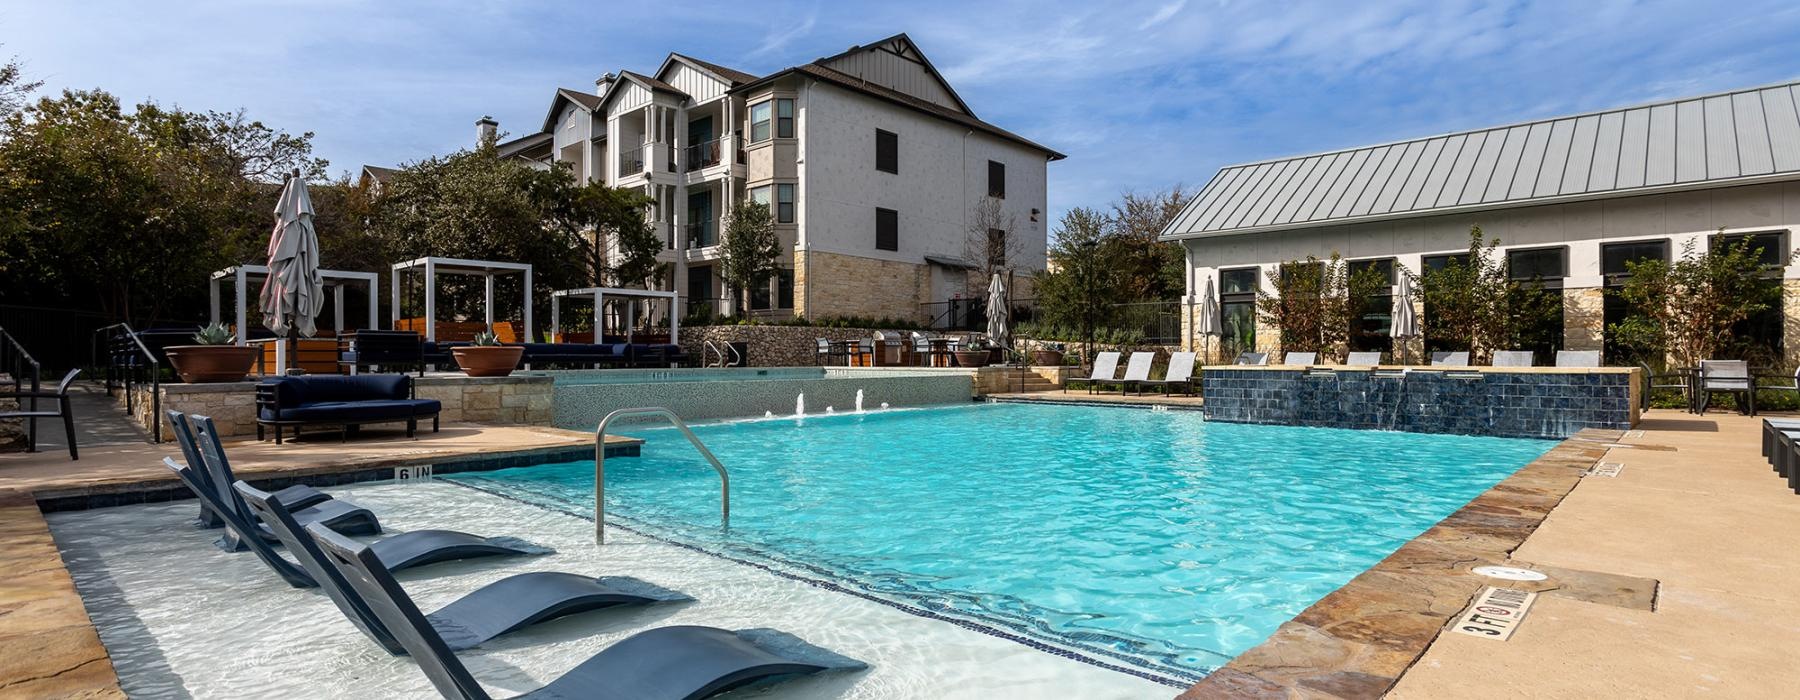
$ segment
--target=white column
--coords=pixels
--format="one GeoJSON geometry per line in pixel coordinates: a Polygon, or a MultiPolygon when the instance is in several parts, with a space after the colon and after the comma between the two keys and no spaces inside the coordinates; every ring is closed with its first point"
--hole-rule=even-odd
{"type": "Polygon", "coordinates": [[[219,280],[215,278],[209,281],[210,312],[209,323],[215,325],[220,322],[221,306],[219,284],[219,280]]]}
{"type": "Polygon", "coordinates": [[[235,314],[236,328],[235,326],[236,345],[242,346],[247,344],[247,290],[246,271],[240,266],[235,272],[235,297],[236,303],[235,314]]]}
{"type": "Polygon", "coordinates": [[[484,275],[484,320],[487,326],[488,332],[493,332],[494,318],[494,277],[491,272],[484,275]]]}
{"type": "Polygon", "coordinates": [[[523,310],[524,322],[524,342],[530,342],[533,338],[533,314],[532,303],[533,283],[532,270],[528,268],[524,272],[524,306],[523,310]]]}
{"type": "MultiPolygon", "coordinates": [[[[390,273],[390,329],[399,330],[399,324],[401,316],[401,289],[404,277],[404,273],[398,268],[391,268],[390,273]]],[[[371,299],[371,309],[374,309],[373,293],[371,299]]]]}
{"type": "Polygon", "coordinates": [[[560,332],[560,297],[553,294],[551,299],[552,311],[552,327],[549,342],[558,342],[557,336],[560,332]]]}
{"type": "Polygon", "coordinates": [[[378,299],[378,277],[368,280],[367,291],[367,313],[368,328],[371,330],[379,330],[378,299]]]}
{"type": "Polygon", "coordinates": [[[343,291],[342,285],[334,285],[330,287],[334,313],[334,329],[340,336],[344,328],[344,314],[343,291]]]}
{"type": "Polygon", "coordinates": [[[594,343],[600,343],[604,342],[603,294],[597,291],[592,295],[594,343]]]}
{"type": "Polygon", "coordinates": [[[425,304],[424,308],[425,322],[425,336],[426,340],[435,342],[435,310],[436,276],[435,263],[428,258],[425,263],[425,304]]]}

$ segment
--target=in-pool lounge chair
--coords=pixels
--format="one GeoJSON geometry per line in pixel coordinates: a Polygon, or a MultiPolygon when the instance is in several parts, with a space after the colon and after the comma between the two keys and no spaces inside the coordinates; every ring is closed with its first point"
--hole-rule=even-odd
{"type": "MultiPolygon", "coordinates": [[[[171,429],[187,464],[194,469],[193,473],[208,491],[216,494],[219,490],[212,486],[205,462],[198,449],[187,415],[179,411],[169,410],[167,416],[171,429]]],[[[290,503],[295,509],[309,507],[332,497],[307,485],[293,485],[277,491],[284,503],[290,503]]],[[[203,504],[198,520],[202,527],[210,529],[222,527],[225,523],[203,504]]]]}
{"type": "Polygon", "coordinates": [[[1348,353],[1344,364],[1348,366],[1377,366],[1381,364],[1381,357],[1382,353],[1378,351],[1372,352],[1350,352],[1348,353]]]}
{"type": "Polygon", "coordinates": [[[1064,393],[1068,392],[1069,385],[1078,382],[1088,383],[1090,393],[1093,393],[1093,387],[1100,383],[1113,383],[1117,381],[1116,376],[1120,353],[1114,351],[1098,352],[1095,358],[1091,373],[1088,377],[1070,377],[1065,380],[1063,388],[1064,393]]]}
{"type": "Polygon", "coordinates": [[[1258,366],[1267,365],[1269,361],[1269,353],[1263,352],[1244,352],[1239,355],[1234,364],[1241,365],[1258,366]]]}
{"type": "Polygon", "coordinates": [[[1176,352],[1171,354],[1169,364],[1162,380],[1144,380],[1135,383],[1141,395],[1143,386],[1159,386],[1163,389],[1164,395],[1168,395],[1173,387],[1179,386],[1184,388],[1187,393],[1192,393],[1192,377],[1196,356],[1195,352],[1176,352]]]}
{"type": "MultiPolygon", "coordinates": [[[[862,663],[810,645],[793,636],[771,630],[734,631],[702,626],[671,626],[646,630],[609,646],[544,687],[517,697],[671,700],[704,698],[766,678],[841,669],[867,668],[862,663]]],[[[461,700],[484,700],[491,697],[455,655],[451,646],[365,545],[317,525],[308,527],[324,553],[326,562],[337,570],[445,698],[461,700]]]]}
{"type": "Polygon", "coordinates": [[[1122,394],[1126,392],[1134,385],[1148,381],[1150,372],[1155,358],[1155,352],[1133,352],[1128,361],[1124,375],[1118,382],[1122,394]]]}
{"type": "Polygon", "coordinates": [[[1494,367],[1531,367],[1534,363],[1533,353],[1529,351],[1503,350],[1495,350],[1490,365],[1494,367]]]}
{"type": "MultiPolygon", "coordinates": [[[[628,577],[593,577],[561,572],[530,572],[507,577],[471,592],[426,617],[451,649],[466,649],[530,625],[573,614],[615,606],[691,600],[688,596],[628,577]]],[[[328,563],[312,530],[302,529],[277,499],[240,481],[233,487],[260,515],[312,579],[365,635],[394,655],[407,651],[381,621],[369,612],[368,602],[344,580],[342,572],[328,563]]],[[[390,559],[405,554],[406,546],[383,548],[394,537],[366,545],[373,563],[387,573],[396,570],[390,559]]],[[[447,533],[460,539],[479,540],[483,539],[462,533],[447,533]]]]}
{"type": "Polygon", "coordinates": [[[1289,352],[1284,355],[1283,364],[1291,366],[1309,366],[1317,363],[1317,352],[1289,352]]]}
{"type": "Polygon", "coordinates": [[[1470,366],[1469,353],[1465,351],[1459,352],[1432,352],[1430,362],[1431,366],[1470,366]]]}
{"type": "MultiPolygon", "coordinates": [[[[206,474],[206,478],[221,503],[232,509],[246,524],[255,525],[256,521],[248,507],[231,487],[237,480],[226,456],[214,422],[208,416],[190,415],[190,422],[206,474]]],[[[304,508],[293,509],[294,518],[304,524],[319,523],[351,535],[370,535],[382,533],[379,521],[372,511],[349,502],[329,498],[304,508]]],[[[240,541],[236,532],[228,528],[217,544],[228,551],[243,551],[247,545],[240,541]]],[[[267,541],[275,541],[275,536],[265,528],[254,528],[267,541]]]]}

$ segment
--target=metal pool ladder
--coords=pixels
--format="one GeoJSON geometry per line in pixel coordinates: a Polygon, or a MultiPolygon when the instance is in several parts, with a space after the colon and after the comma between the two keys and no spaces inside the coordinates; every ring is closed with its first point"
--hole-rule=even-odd
{"type": "Polygon", "coordinates": [[[719,475],[721,482],[721,512],[722,528],[729,528],[729,477],[725,467],[676,413],[665,407],[640,407],[614,410],[605,416],[596,428],[595,466],[595,529],[596,543],[604,545],[604,468],[607,428],[616,419],[628,416],[658,416],[664,418],[680,431],[711,465],[719,475]]]}

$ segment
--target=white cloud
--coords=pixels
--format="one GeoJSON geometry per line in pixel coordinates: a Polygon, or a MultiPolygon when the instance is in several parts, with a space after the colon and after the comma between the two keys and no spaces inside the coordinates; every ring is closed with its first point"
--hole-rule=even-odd
{"type": "Polygon", "coordinates": [[[1186,0],[1176,0],[1158,8],[1154,13],[1139,24],[1137,28],[1141,31],[1150,29],[1172,18],[1186,6],[1186,0]]]}

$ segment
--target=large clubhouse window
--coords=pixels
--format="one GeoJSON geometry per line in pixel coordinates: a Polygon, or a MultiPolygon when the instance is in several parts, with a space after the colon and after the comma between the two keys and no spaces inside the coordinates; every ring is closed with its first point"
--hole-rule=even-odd
{"type": "Polygon", "coordinates": [[[898,174],[897,134],[883,130],[876,129],[876,169],[883,172],[898,174]]]}
{"type": "Polygon", "coordinates": [[[1771,267],[1785,266],[1790,261],[1785,242],[1785,231],[1771,231],[1769,232],[1721,234],[1709,237],[1709,247],[1713,250],[1719,250],[1724,247],[1742,244],[1747,241],[1763,265],[1771,267]]]}
{"type": "Polygon", "coordinates": [[[988,193],[989,197],[1006,198],[1006,172],[1004,164],[989,160],[988,165],[988,193]]]}
{"type": "Polygon", "coordinates": [[[1631,305],[1618,295],[1618,291],[1630,277],[1629,267],[1633,263],[1651,260],[1669,261],[1669,240],[1648,240],[1606,244],[1601,246],[1601,266],[1605,287],[1602,314],[1604,355],[1608,364],[1629,365],[1646,358],[1628,357],[1628,349],[1615,343],[1611,328],[1632,315],[1631,305]]]}
{"type": "Polygon", "coordinates": [[[769,140],[771,132],[771,101],[764,101],[750,106],[750,143],[756,143],[769,140]]]}
{"type": "Polygon", "coordinates": [[[776,138],[794,138],[794,100],[786,98],[775,100],[776,124],[776,138]]]}
{"type": "MultiPolygon", "coordinates": [[[[1423,310],[1424,347],[1427,352],[1450,351],[1464,351],[1469,350],[1465,342],[1453,342],[1433,335],[1432,310],[1430,304],[1425,304],[1423,310]]],[[[1423,256],[1422,261],[1422,275],[1426,276],[1443,271],[1453,265],[1465,266],[1470,264],[1470,255],[1465,253],[1423,256]]]]}
{"type": "MultiPolygon", "coordinates": [[[[1565,323],[1560,291],[1567,273],[1567,249],[1562,247],[1507,250],[1507,273],[1510,280],[1520,285],[1522,294],[1552,294],[1556,299],[1544,301],[1551,309],[1534,323],[1519,329],[1520,335],[1511,349],[1532,351],[1537,364],[1554,364],[1555,352],[1563,347],[1565,323]]],[[[1518,304],[1515,308],[1532,308],[1525,304],[1518,304]]]]}
{"type": "Polygon", "coordinates": [[[875,244],[877,249],[888,251],[898,251],[898,214],[895,210],[880,208],[876,208],[876,239],[875,244]]]}
{"type": "Polygon", "coordinates": [[[1784,313],[1781,301],[1781,270],[1790,260],[1785,238],[1785,231],[1762,232],[1713,235],[1709,240],[1709,246],[1716,251],[1725,246],[1741,245],[1747,241],[1765,268],[1763,290],[1773,302],[1761,311],[1735,324],[1729,334],[1734,345],[1725,349],[1734,356],[1751,360],[1753,364],[1777,366],[1782,364],[1784,313]]]}
{"type": "Polygon", "coordinates": [[[794,184],[783,184],[775,185],[776,199],[775,212],[775,222],[780,223],[793,223],[795,219],[794,184]]]}
{"type": "Polygon", "coordinates": [[[1249,268],[1220,270],[1220,302],[1222,355],[1233,357],[1240,353],[1255,350],[1255,305],[1258,282],[1258,268],[1249,268]]]}
{"type": "Polygon", "coordinates": [[[1389,352],[1392,347],[1391,331],[1393,303],[1392,286],[1395,282],[1395,261],[1391,258],[1349,261],[1345,268],[1352,280],[1367,275],[1378,275],[1388,285],[1362,299],[1360,315],[1353,319],[1348,345],[1351,351],[1368,352],[1372,351],[1389,352]]]}

